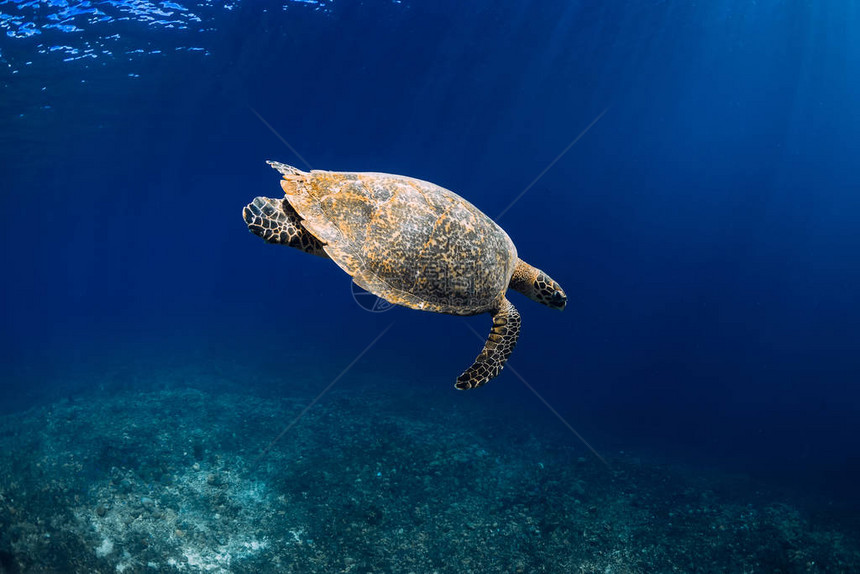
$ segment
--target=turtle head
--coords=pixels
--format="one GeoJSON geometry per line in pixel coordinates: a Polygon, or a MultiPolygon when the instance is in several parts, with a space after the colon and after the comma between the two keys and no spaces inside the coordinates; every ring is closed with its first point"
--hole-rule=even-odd
{"type": "Polygon", "coordinates": [[[510,288],[520,292],[535,301],[554,309],[563,310],[567,302],[567,297],[561,286],[544,272],[519,259],[510,283],[510,288]]]}
{"type": "Polygon", "coordinates": [[[567,297],[561,286],[541,270],[532,285],[533,295],[528,295],[536,301],[554,309],[560,310],[564,310],[567,302],[567,297]]]}

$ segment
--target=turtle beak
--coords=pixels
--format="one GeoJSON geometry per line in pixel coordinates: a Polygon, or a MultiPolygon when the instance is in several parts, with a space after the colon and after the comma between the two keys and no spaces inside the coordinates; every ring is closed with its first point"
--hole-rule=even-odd
{"type": "Polygon", "coordinates": [[[559,287],[556,291],[554,291],[551,297],[549,306],[553,308],[561,311],[565,309],[567,302],[567,297],[563,290],[559,287]]]}
{"type": "Polygon", "coordinates": [[[566,307],[567,297],[564,291],[559,284],[543,272],[538,270],[537,276],[532,284],[531,289],[527,294],[532,299],[553,309],[562,310],[566,307]]]}

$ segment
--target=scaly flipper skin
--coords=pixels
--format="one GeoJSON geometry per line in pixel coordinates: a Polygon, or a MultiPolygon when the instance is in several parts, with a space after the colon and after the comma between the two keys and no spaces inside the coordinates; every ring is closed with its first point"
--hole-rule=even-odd
{"type": "Polygon", "coordinates": [[[250,231],[262,238],[269,243],[287,245],[317,256],[327,257],[321,242],[308,232],[301,224],[301,218],[285,199],[274,199],[263,197],[257,197],[243,209],[243,217],[250,231]]]}
{"type": "Polygon", "coordinates": [[[499,308],[493,316],[493,326],[483,349],[471,367],[458,377],[455,387],[460,390],[465,390],[480,387],[495,377],[500,373],[516,344],[520,333],[521,321],[519,313],[512,303],[503,298],[499,308]]]}
{"type": "Polygon", "coordinates": [[[242,213],[250,230],[270,243],[285,244],[332,260],[359,286],[393,304],[419,310],[465,316],[492,313],[494,325],[478,358],[457,380],[455,387],[462,390],[483,386],[501,372],[517,342],[520,330],[520,314],[504,296],[508,289],[519,291],[538,303],[563,311],[568,300],[561,286],[540,270],[519,259],[514,243],[500,226],[463,197],[430,182],[400,175],[370,172],[304,171],[279,162],[267,162],[283,176],[280,181],[283,199],[256,198],[242,213]]]}

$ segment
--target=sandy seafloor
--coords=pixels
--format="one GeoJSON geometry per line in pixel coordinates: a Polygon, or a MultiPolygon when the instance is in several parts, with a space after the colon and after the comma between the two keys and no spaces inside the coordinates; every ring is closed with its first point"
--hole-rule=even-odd
{"type": "Polygon", "coordinates": [[[255,467],[254,458],[307,407],[328,381],[299,372],[249,378],[244,366],[220,367],[211,362],[150,368],[131,364],[91,373],[86,387],[0,419],[0,573],[107,572],[466,573],[860,572],[860,527],[837,507],[812,504],[742,476],[731,476],[655,461],[627,452],[604,453],[610,466],[601,463],[552,416],[461,398],[465,395],[437,385],[424,387],[358,368],[314,404],[255,467]]]}

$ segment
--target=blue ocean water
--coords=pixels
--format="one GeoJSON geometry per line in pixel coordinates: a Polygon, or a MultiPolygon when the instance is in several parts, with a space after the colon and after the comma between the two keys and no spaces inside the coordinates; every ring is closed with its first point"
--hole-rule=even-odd
{"type": "Polygon", "coordinates": [[[857,507],[860,476],[860,193],[860,6],[855,2],[630,0],[557,2],[479,1],[94,2],[0,1],[0,204],[3,272],[0,303],[1,412],[9,415],[117,389],[136,392],[178,386],[225,363],[225,386],[272,397],[306,385],[311,397],[335,378],[341,393],[371,379],[396,412],[400,392],[405,412],[415,408],[414,392],[468,408],[521,412],[568,432],[529,386],[609,460],[624,453],[701,470],[748,476],[774,488],[805,492],[832,510],[857,507]],[[257,195],[279,197],[278,174],[265,164],[269,159],[313,169],[399,173],[431,181],[461,194],[505,227],[523,259],[545,270],[568,291],[568,309],[559,314],[512,293],[524,323],[510,369],[481,389],[460,394],[451,386],[482,345],[466,326],[486,335],[490,318],[434,315],[396,307],[369,312],[356,302],[349,278],[331,262],[265,243],[247,232],[240,210],[257,195]],[[387,328],[350,371],[340,373],[387,328]]]}

